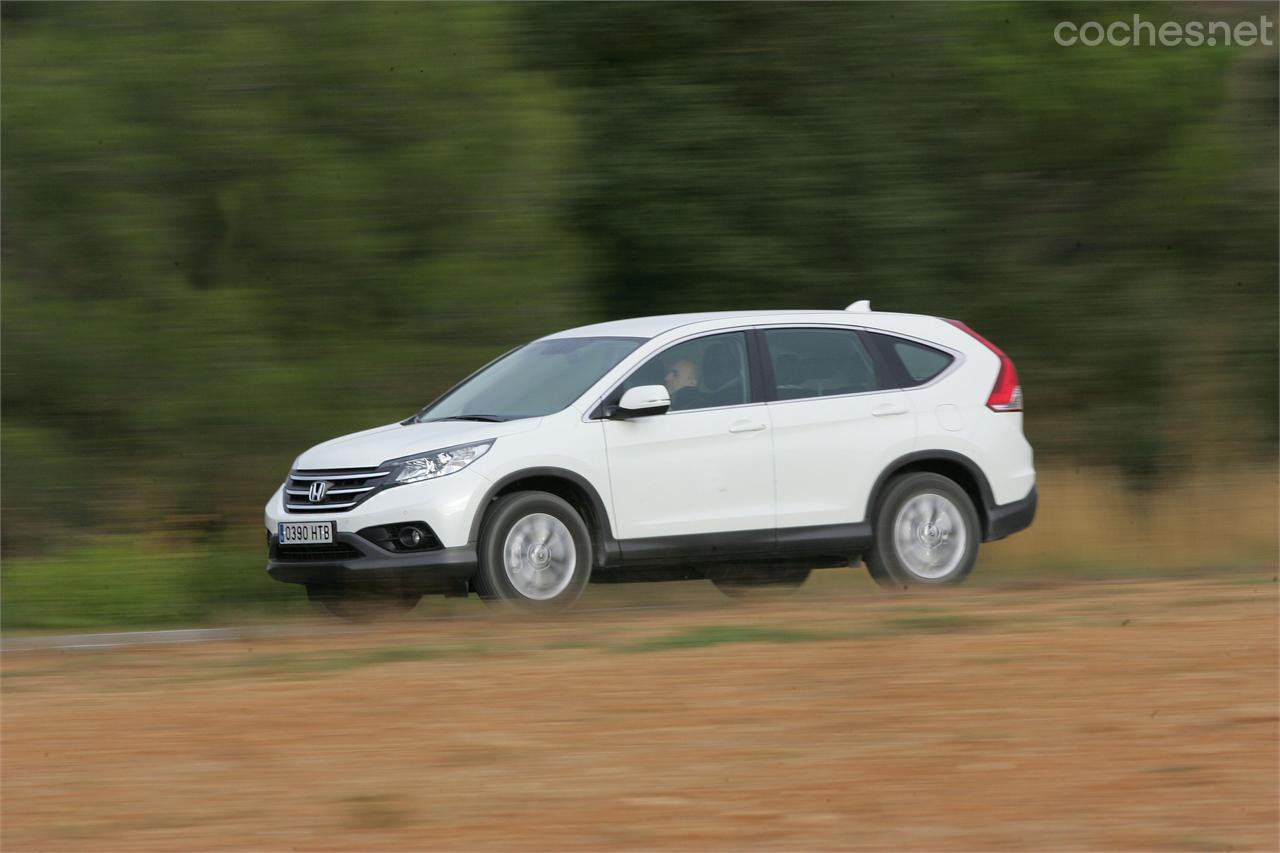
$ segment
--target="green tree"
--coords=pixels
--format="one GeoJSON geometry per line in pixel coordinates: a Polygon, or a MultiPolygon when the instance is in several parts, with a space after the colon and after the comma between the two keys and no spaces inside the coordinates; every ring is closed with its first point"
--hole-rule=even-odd
{"type": "Polygon", "coordinates": [[[584,314],[580,247],[559,219],[565,171],[574,156],[575,124],[555,85],[511,60],[512,14],[499,6],[318,4],[120,4],[6,4],[3,43],[4,390],[6,543],[33,542],[47,518],[104,525],[175,511],[210,520],[250,519],[299,448],[327,436],[404,416],[477,363],[513,342],[575,322],[584,314]],[[65,466],[74,485],[48,482],[49,467],[65,466]]]}
{"type": "MultiPolygon", "coordinates": [[[[868,296],[877,308],[960,316],[1000,343],[1017,359],[1027,386],[1031,432],[1042,452],[1120,465],[1148,477],[1193,453],[1257,454],[1274,448],[1276,393],[1276,60],[1275,51],[1066,49],[1052,40],[1054,23],[1066,17],[1131,18],[1133,8],[1046,5],[572,4],[531,8],[531,52],[538,66],[558,70],[572,87],[585,124],[591,169],[578,186],[578,226],[596,248],[609,305],[618,314],[739,307],[840,306],[868,296]],[[1214,411],[1230,411],[1230,429],[1191,430],[1173,411],[1214,411]]],[[[1147,19],[1179,11],[1143,5],[1147,19]]]]}

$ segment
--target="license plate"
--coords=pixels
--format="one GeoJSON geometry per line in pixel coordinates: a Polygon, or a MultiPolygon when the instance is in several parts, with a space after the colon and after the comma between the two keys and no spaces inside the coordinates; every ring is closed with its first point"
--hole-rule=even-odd
{"type": "Polygon", "coordinates": [[[280,522],[279,527],[279,540],[281,544],[334,544],[334,522],[318,522],[292,523],[280,522]]]}

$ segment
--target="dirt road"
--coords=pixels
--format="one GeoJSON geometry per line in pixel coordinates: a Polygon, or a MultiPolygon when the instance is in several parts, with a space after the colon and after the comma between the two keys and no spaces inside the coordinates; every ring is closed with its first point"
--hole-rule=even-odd
{"type": "Polygon", "coordinates": [[[115,651],[39,652],[3,656],[3,850],[708,849],[1050,849],[1275,850],[1278,845],[1278,590],[1272,570],[1214,580],[960,590],[940,596],[806,595],[784,603],[586,614],[540,625],[487,619],[423,620],[342,635],[115,651]]]}

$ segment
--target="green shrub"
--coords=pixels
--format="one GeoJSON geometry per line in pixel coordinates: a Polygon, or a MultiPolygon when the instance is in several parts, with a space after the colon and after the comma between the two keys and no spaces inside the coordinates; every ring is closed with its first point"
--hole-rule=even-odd
{"type": "Polygon", "coordinates": [[[276,583],[264,573],[265,553],[226,549],[217,543],[183,550],[165,548],[142,537],[102,537],[50,558],[7,558],[0,580],[4,603],[0,607],[0,624],[5,629],[81,629],[132,626],[193,625],[279,612],[300,612],[308,606],[299,588],[276,583]]]}

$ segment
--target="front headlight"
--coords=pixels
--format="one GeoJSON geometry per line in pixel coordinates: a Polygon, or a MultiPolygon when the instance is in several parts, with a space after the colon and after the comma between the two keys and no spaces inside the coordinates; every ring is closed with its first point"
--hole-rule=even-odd
{"type": "Polygon", "coordinates": [[[393,484],[402,484],[437,478],[460,471],[485,454],[493,446],[493,440],[458,446],[436,451],[402,460],[396,463],[397,471],[393,480],[393,484]]]}

